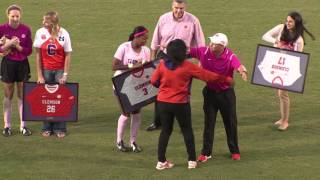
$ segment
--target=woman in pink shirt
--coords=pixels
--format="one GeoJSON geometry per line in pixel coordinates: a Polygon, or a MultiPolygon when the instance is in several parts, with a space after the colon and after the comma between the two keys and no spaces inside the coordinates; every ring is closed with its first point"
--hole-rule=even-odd
{"type": "Polygon", "coordinates": [[[12,135],[11,128],[12,100],[14,92],[14,88],[15,84],[17,89],[18,105],[20,121],[20,131],[24,136],[28,136],[32,134],[29,128],[26,127],[26,123],[22,119],[22,100],[23,82],[29,80],[30,76],[30,69],[28,60],[28,56],[32,54],[32,46],[31,31],[29,27],[21,23],[21,15],[22,9],[17,5],[12,5],[7,8],[6,14],[8,18],[8,22],[4,24],[0,25],[0,37],[2,40],[2,44],[0,44],[0,53],[3,57],[1,63],[1,80],[4,85],[4,98],[3,102],[4,120],[4,126],[3,135],[7,137],[12,135]]]}
{"type": "MultiPolygon", "coordinates": [[[[285,24],[280,24],[276,26],[264,34],[262,38],[265,42],[273,43],[275,47],[296,51],[302,52],[304,47],[304,31],[309,34],[312,39],[315,39],[313,35],[305,28],[303,24],[303,20],[301,16],[298,12],[290,12],[286,18],[285,24]]],[[[278,89],[278,94],[280,102],[280,106],[281,118],[274,123],[278,128],[280,130],[285,130],[288,128],[289,124],[290,101],[288,91],[278,89]]]]}
{"type": "MultiPolygon", "coordinates": [[[[128,70],[128,69],[141,66],[145,62],[150,61],[150,49],[145,46],[148,38],[148,31],[145,27],[141,26],[137,26],[129,36],[129,41],[121,44],[118,48],[114,56],[112,66],[112,70],[117,72],[113,75],[118,75],[128,70]]],[[[140,124],[140,109],[129,114],[122,113],[118,119],[117,136],[117,147],[119,151],[126,152],[130,150],[134,152],[141,152],[141,148],[137,145],[136,140],[137,135],[140,124]],[[125,127],[130,116],[131,116],[131,123],[130,144],[130,148],[125,145],[123,140],[125,127]]]]}

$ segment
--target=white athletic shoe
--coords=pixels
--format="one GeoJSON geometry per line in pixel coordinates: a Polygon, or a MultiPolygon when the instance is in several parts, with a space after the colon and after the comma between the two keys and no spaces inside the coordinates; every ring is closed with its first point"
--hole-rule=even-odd
{"type": "Polygon", "coordinates": [[[197,167],[197,162],[195,161],[188,161],[188,169],[193,169],[197,167]]]}
{"type": "Polygon", "coordinates": [[[175,165],[171,163],[172,162],[166,161],[164,162],[158,162],[156,166],[157,171],[158,170],[162,170],[171,168],[175,165]]]}

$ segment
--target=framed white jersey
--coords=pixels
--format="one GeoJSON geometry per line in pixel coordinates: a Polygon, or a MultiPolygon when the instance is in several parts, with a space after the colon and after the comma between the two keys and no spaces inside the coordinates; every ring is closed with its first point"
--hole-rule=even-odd
{"type": "Polygon", "coordinates": [[[112,78],[113,83],[115,92],[118,98],[121,108],[124,113],[130,113],[139,109],[155,101],[158,92],[158,88],[154,87],[150,82],[151,77],[159,61],[157,58],[156,60],[149,62],[145,64],[140,68],[133,69],[125,72],[112,78]]]}
{"type": "Polygon", "coordinates": [[[251,83],[257,85],[265,86],[299,93],[303,93],[309,59],[309,54],[300,52],[277,48],[269,46],[259,44],[257,48],[256,56],[256,60],[254,65],[251,83]]]}

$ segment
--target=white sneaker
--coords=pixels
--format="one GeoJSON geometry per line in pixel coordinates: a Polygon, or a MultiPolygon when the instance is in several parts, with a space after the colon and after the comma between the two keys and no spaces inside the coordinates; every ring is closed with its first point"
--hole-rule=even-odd
{"type": "Polygon", "coordinates": [[[197,167],[197,162],[195,161],[188,161],[188,169],[193,169],[197,167]]]}
{"type": "Polygon", "coordinates": [[[162,170],[171,168],[175,165],[168,161],[162,162],[160,162],[158,161],[157,165],[156,166],[157,171],[158,170],[162,170]]]}

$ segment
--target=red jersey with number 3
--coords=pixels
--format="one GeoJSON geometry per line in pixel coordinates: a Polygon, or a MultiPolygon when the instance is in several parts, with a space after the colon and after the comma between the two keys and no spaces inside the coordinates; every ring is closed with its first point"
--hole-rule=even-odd
{"type": "Polygon", "coordinates": [[[47,29],[43,27],[38,30],[37,30],[33,46],[40,49],[40,53],[42,65],[43,68],[47,70],[60,70],[64,68],[65,56],[65,52],[71,52],[72,50],[71,44],[70,37],[68,33],[65,29],[60,27],[58,34],[58,36],[54,39],[51,38],[51,35],[47,29]]]}
{"type": "Polygon", "coordinates": [[[45,84],[47,85],[40,85],[33,89],[27,96],[27,102],[29,103],[32,115],[37,116],[66,116],[72,113],[72,107],[75,102],[75,97],[72,93],[66,86],[62,85],[51,85],[45,84]]]}

